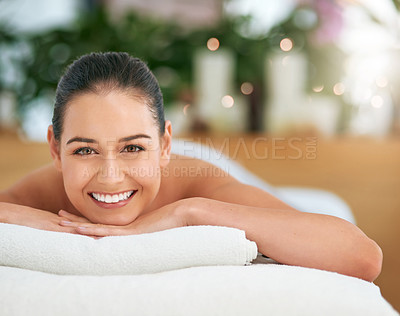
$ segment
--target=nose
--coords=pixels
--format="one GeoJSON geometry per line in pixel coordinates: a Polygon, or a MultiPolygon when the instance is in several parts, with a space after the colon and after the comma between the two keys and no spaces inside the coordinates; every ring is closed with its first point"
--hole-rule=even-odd
{"type": "Polygon", "coordinates": [[[109,157],[111,158],[105,158],[102,163],[98,171],[97,178],[98,182],[104,184],[117,184],[123,182],[125,175],[126,171],[123,164],[114,157],[109,157]]]}

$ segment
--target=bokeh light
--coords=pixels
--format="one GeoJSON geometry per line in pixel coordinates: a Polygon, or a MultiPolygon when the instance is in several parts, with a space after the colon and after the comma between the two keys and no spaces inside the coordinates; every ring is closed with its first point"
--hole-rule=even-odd
{"type": "Polygon", "coordinates": [[[243,82],[241,85],[240,89],[242,93],[242,94],[246,95],[250,95],[254,90],[254,86],[249,82],[243,82]]]}
{"type": "Polygon", "coordinates": [[[293,41],[289,38],[285,38],[281,40],[280,45],[281,50],[286,52],[290,51],[293,47],[293,41]]]}
{"type": "Polygon", "coordinates": [[[312,89],[313,91],[318,93],[323,91],[324,87],[324,85],[317,85],[319,86],[314,86],[312,89]]]}
{"type": "Polygon", "coordinates": [[[343,83],[339,82],[334,85],[333,90],[334,94],[339,96],[342,95],[345,91],[345,87],[343,83]]]}
{"type": "Polygon", "coordinates": [[[378,95],[376,95],[371,98],[371,105],[376,108],[380,108],[382,107],[384,102],[382,97],[378,95]]]}
{"type": "Polygon", "coordinates": [[[211,51],[215,51],[219,48],[220,44],[219,40],[218,39],[213,37],[213,38],[208,39],[207,44],[207,48],[211,51]]]}
{"type": "Polygon", "coordinates": [[[230,108],[233,107],[234,103],[234,101],[233,97],[229,95],[224,95],[226,96],[222,97],[221,102],[222,106],[226,108],[230,108]]]}

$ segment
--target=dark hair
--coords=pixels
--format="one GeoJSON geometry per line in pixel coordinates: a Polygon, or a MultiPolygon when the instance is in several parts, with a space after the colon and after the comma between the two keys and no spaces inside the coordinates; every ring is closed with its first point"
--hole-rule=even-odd
{"type": "Polygon", "coordinates": [[[58,83],[52,121],[55,139],[59,142],[63,128],[63,122],[66,109],[69,102],[76,96],[85,92],[104,93],[108,93],[114,90],[119,90],[133,94],[138,97],[144,97],[148,106],[159,129],[160,135],[163,135],[165,131],[165,122],[162,93],[155,77],[144,62],[125,53],[121,52],[107,52],[105,53],[93,53],[85,55],[74,61],[68,68],[58,83]]]}

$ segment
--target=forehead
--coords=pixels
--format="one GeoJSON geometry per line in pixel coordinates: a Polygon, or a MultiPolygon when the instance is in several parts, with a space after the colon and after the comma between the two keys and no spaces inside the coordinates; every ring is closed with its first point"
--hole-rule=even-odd
{"type": "Polygon", "coordinates": [[[97,138],[119,138],[138,133],[144,133],[156,135],[158,128],[144,97],[135,97],[126,93],[115,91],[103,94],[91,93],[84,93],[76,96],[71,100],[67,106],[63,126],[63,135],[70,136],[77,136],[97,138]]]}

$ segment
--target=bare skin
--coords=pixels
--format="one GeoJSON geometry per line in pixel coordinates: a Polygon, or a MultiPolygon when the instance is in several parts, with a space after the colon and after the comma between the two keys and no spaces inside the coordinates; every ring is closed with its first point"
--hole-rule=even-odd
{"type": "Polygon", "coordinates": [[[64,129],[61,140],[55,140],[51,125],[47,135],[54,164],[35,171],[7,190],[0,193],[0,221],[60,232],[77,233],[98,238],[103,236],[135,234],[158,231],[188,225],[212,225],[234,227],[244,230],[248,239],[255,241],[260,252],[282,263],[332,271],[372,281],[380,274],[382,262],[382,253],[378,245],[364,234],[358,227],[344,220],[331,216],[301,212],[294,209],[263,190],[243,184],[216,167],[204,161],[170,154],[171,126],[167,120],[165,133],[161,138],[147,107],[131,97],[117,92],[112,92],[106,95],[87,94],[77,97],[69,106],[64,122],[64,129]],[[123,194],[114,202],[100,200],[117,193],[123,194]],[[93,115],[93,103],[97,106],[95,115],[93,115]]]}

